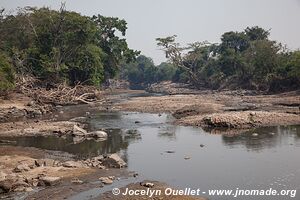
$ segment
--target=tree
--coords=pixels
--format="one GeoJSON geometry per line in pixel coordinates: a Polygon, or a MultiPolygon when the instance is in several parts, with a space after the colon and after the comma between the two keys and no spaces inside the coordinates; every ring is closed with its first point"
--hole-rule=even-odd
{"type": "Polygon", "coordinates": [[[97,31],[97,40],[98,44],[102,49],[105,54],[104,62],[105,76],[106,78],[110,78],[114,77],[119,69],[120,64],[122,59],[126,61],[127,63],[133,61],[141,52],[129,49],[126,40],[117,36],[117,31],[123,36],[125,36],[127,28],[127,22],[118,18],[114,17],[105,17],[101,15],[98,15],[91,18],[96,25],[98,30],[97,31]]]}
{"type": "Polygon", "coordinates": [[[182,69],[186,73],[188,74],[189,80],[192,84],[198,88],[202,87],[204,83],[198,73],[199,61],[200,60],[206,57],[207,59],[213,51],[213,47],[215,46],[210,44],[206,42],[197,42],[190,44],[186,47],[182,47],[177,43],[175,41],[176,35],[167,37],[163,38],[156,38],[157,44],[165,52],[166,56],[173,65],[182,69]]]}
{"type": "Polygon", "coordinates": [[[266,30],[263,29],[263,28],[256,26],[252,27],[248,27],[245,29],[245,33],[251,41],[260,40],[267,40],[270,34],[270,32],[266,30]]]}
{"type": "Polygon", "coordinates": [[[128,48],[127,42],[124,37],[127,27],[127,21],[112,17],[105,17],[100,15],[91,17],[83,16],[78,13],[66,10],[63,3],[60,10],[52,10],[46,7],[40,8],[26,7],[21,9],[14,15],[3,15],[3,11],[0,12],[0,48],[7,53],[11,59],[17,74],[21,76],[29,74],[46,83],[54,83],[66,82],[70,84],[81,82],[98,85],[108,78],[114,77],[119,69],[119,65],[121,60],[129,62],[135,59],[139,52],[128,48]],[[121,33],[122,37],[116,36],[121,33]]]}
{"type": "Polygon", "coordinates": [[[249,39],[245,33],[243,32],[234,32],[230,31],[232,32],[227,32],[222,35],[221,39],[220,50],[221,52],[226,51],[229,49],[233,49],[235,53],[244,51],[245,50],[249,47],[249,39]]]}
{"type": "Polygon", "coordinates": [[[14,72],[9,61],[9,59],[4,53],[0,52],[0,93],[1,95],[5,94],[8,90],[13,88],[14,86],[14,72]]]}
{"type": "Polygon", "coordinates": [[[292,87],[293,88],[299,88],[300,83],[299,66],[298,62],[299,54],[296,52],[287,53],[285,48],[279,43],[268,39],[270,32],[259,27],[254,27],[247,27],[243,32],[235,32],[233,31],[227,32],[222,35],[220,44],[211,44],[206,42],[202,43],[196,42],[184,47],[175,42],[176,35],[164,38],[157,38],[157,43],[165,52],[166,56],[172,64],[178,68],[173,78],[174,81],[181,81],[188,82],[199,88],[205,86],[213,89],[230,87],[231,88],[242,88],[267,90],[273,84],[275,89],[284,86],[284,88],[292,87]]]}
{"type": "Polygon", "coordinates": [[[157,66],[156,81],[161,81],[172,80],[176,72],[176,67],[175,67],[170,63],[166,62],[162,62],[161,64],[157,66]]]}

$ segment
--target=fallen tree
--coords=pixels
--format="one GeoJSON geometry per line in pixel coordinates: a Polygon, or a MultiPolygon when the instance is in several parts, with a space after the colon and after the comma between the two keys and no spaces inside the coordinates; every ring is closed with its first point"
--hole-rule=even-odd
{"type": "Polygon", "coordinates": [[[79,83],[74,86],[69,86],[65,83],[55,84],[51,84],[51,87],[43,86],[39,80],[33,77],[28,76],[24,76],[17,79],[16,88],[17,90],[27,96],[31,97],[35,101],[45,104],[64,105],[71,105],[78,104],[82,103],[87,104],[98,102],[103,100],[102,93],[98,87],[92,86],[83,85],[79,83]]]}

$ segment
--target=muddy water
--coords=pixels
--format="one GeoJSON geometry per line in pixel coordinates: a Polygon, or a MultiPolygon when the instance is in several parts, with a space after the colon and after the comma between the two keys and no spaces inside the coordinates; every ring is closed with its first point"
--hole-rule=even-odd
{"type": "MultiPolygon", "coordinates": [[[[199,128],[176,126],[171,124],[172,117],[165,114],[128,113],[124,112],[106,113],[93,113],[89,121],[89,128],[93,130],[104,129],[109,133],[108,141],[98,141],[90,140],[74,145],[71,138],[43,137],[25,137],[15,138],[15,145],[32,146],[40,148],[70,152],[80,157],[87,157],[105,153],[119,153],[128,163],[128,169],[138,172],[142,176],[141,179],[150,179],[165,182],[172,186],[182,189],[189,187],[203,191],[211,189],[267,189],[271,188],[280,190],[284,189],[297,190],[300,194],[300,126],[293,126],[261,128],[249,131],[237,136],[215,135],[210,134],[199,128]]],[[[273,197],[269,199],[292,199],[287,197],[273,197]]],[[[241,197],[235,199],[258,199],[260,198],[241,197]]],[[[226,199],[226,197],[208,197],[212,199],[226,199]]],[[[300,199],[299,193],[295,199],[300,199]]]]}

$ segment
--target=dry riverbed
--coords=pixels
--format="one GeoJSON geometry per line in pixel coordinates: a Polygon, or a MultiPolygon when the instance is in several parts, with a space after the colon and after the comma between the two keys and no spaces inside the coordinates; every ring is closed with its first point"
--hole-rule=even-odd
{"type": "MultiPolygon", "coordinates": [[[[199,126],[217,134],[238,134],[240,130],[248,129],[254,127],[279,125],[300,124],[300,114],[299,110],[300,98],[299,91],[273,95],[257,95],[247,91],[197,91],[189,90],[182,94],[177,93],[181,91],[177,87],[175,95],[135,97],[122,96],[123,91],[112,92],[106,95],[105,103],[89,105],[87,110],[115,110],[160,113],[171,113],[175,118],[174,124],[199,126]]],[[[8,193],[9,196],[15,192],[28,192],[28,199],[41,199],[51,196],[52,199],[63,199],[84,191],[117,181],[119,177],[134,177],[132,174],[123,169],[114,169],[126,166],[125,162],[116,155],[101,156],[90,159],[77,160],[73,155],[67,153],[44,150],[26,147],[17,147],[6,140],[0,140],[0,192],[8,193]],[[35,188],[45,188],[37,192],[35,188]]],[[[10,100],[1,100],[0,109],[0,136],[5,137],[30,136],[45,136],[54,135],[58,137],[73,136],[74,142],[80,142],[88,137],[95,139],[105,137],[101,131],[90,133],[85,124],[89,112],[80,114],[77,118],[65,117],[70,114],[58,111],[56,106],[40,105],[29,98],[15,93],[14,99],[10,100]],[[44,119],[40,117],[50,113],[49,117],[44,119]]],[[[113,196],[111,192],[107,192],[94,199],[141,199],[138,197],[131,197],[113,196]]],[[[122,192],[126,188],[137,189],[148,189],[137,182],[121,188],[122,192]]],[[[193,197],[181,196],[163,196],[158,199],[197,199],[193,197]]],[[[162,183],[154,182],[154,189],[164,189],[169,187],[162,183]]],[[[128,91],[134,95],[141,91],[128,91]]]]}
{"type": "Polygon", "coordinates": [[[266,126],[285,125],[300,124],[300,112],[299,108],[300,104],[300,96],[299,92],[292,92],[275,95],[253,95],[248,94],[244,91],[225,91],[221,92],[207,91],[203,91],[198,94],[179,94],[162,96],[146,97],[139,97],[133,98],[128,101],[119,103],[114,107],[118,110],[136,111],[140,112],[161,113],[165,112],[170,113],[176,118],[175,123],[183,125],[217,128],[225,128],[242,129],[246,128],[266,126]]]}
{"type": "MultiPolygon", "coordinates": [[[[41,105],[31,99],[20,94],[13,94],[10,100],[1,100],[0,109],[0,136],[9,139],[4,139],[0,140],[0,192],[1,198],[18,198],[26,194],[26,199],[45,199],[51,197],[51,199],[62,199],[67,198],[92,188],[100,188],[107,184],[111,184],[118,181],[119,177],[132,178],[137,176],[122,168],[126,167],[126,163],[116,154],[99,156],[89,159],[79,159],[68,153],[44,150],[30,147],[24,147],[14,146],[14,142],[10,138],[32,136],[54,136],[61,137],[70,136],[74,137],[74,142],[80,142],[90,136],[94,139],[103,139],[101,130],[91,133],[87,131],[85,122],[88,117],[89,112],[79,114],[79,116],[85,116],[64,120],[66,115],[76,115],[79,113],[65,113],[58,107],[51,105],[41,105]]],[[[113,102],[117,102],[126,100],[119,91],[107,94],[106,105],[94,104],[88,105],[89,110],[105,110],[109,109],[113,102]]],[[[193,199],[195,198],[172,196],[162,196],[162,199],[193,199]]],[[[163,183],[154,182],[154,188],[166,187],[163,183]]],[[[129,186],[137,189],[141,187],[148,188],[137,183],[129,186]]],[[[106,192],[105,195],[97,198],[109,198],[106,192]]],[[[130,94],[140,93],[140,91],[132,91],[130,94]]],[[[71,109],[71,112],[75,111],[71,109]]]]}

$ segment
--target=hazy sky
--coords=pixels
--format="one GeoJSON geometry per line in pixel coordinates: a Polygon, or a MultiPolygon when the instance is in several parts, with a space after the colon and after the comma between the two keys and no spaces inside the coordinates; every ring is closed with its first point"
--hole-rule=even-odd
{"type": "MultiPolygon", "coordinates": [[[[271,38],[287,44],[290,49],[296,49],[300,48],[300,0],[66,0],[67,10],[73,10],[85,15],[101,14],[107,16],[114,16],[125,19],[128,23],[127,40],[131,48],[139,50],[144,54],[153,58],[156,64],[165,60],[164,55],[156,46],[155,38],[177,34],[179,43],[189,43],[195,41],[202,41],[207,40],[211,42],[219,42],[219,39],[223,32],[234,30],[239,32],[248,26],[253,26],[257,25],[267,29],[271,29],[271,38]]],[[[0,6],[10,10],[18,7],[31,6],[49,6],[55,9],[60,7],[60,0],[0,0],[0,6]]]]}

